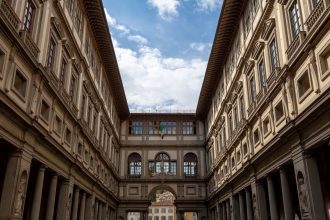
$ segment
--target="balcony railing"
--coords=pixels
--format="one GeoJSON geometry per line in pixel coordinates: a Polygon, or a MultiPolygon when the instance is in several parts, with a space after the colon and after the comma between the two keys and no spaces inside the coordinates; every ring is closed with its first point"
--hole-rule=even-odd
{"type": "Polygon", "coordinates": [[[254,101],[252,102],[251,102],[247,110],[248,116],[250,116],[255,108],[255,101],[254,101]]]}
{"type": "Polygon", "coordinates": [[[311,13],[307,19],[305,23],[306,26],[308,31],[312,29],[325,10],[325,4],[324,0],[321,0],[316,6],[311,13]]]}
{"type": "Polygon", "coordinates": [[[296,51],[303,41],[306,35],[306,32],[302,31],[300,31],[290,45],[286,52],[288,57],[288,59],[290,59],[296,51]]]}
{"type": "Polygon", "coordinates": [[[6,19],[7,19],[12,26],[15,30],[18,30],[19,25],[20,21],[19,17],[17,15],[13,9],[9,4],[8,1],[0,1],[0,16],[6,19]]]}

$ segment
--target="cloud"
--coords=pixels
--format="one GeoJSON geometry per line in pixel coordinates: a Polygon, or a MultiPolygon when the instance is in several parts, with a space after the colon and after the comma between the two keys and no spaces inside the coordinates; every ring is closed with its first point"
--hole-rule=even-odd
{"type": "Polygon", "coordinates": [[[196,0],[198,8],[204,11],[212,11],[219,7],[221,2],[223,1],[221,0],[196,0]]]}
{"type": "Polygon", "coordinates": [[[178,13],[177,9],[180,5],[180,1],[178,0],[147,0],[147,3],[151,5],[153,7],[157,8],[158,12],[158,14],[162,19],[166,20],[170,20],[174,17],[178,15],[178,13]]]}
{"type": "Polygon", "coordinates": [[[181,111],[189,109],[195,111],[196,105],[207,63],[207,61],[199,59],[188,59],[169,57],[164,57],[159,49],[146,46],[142,46],[136,51],[131,49],[120,47],[115,47],[116,55],[124,85],[126,95],[131,111],[160,111],[179,110],[181,111]]]}
{"type": "Polygon", "coordinates": [[[116,19],[111,16],[108,12],[106,8],[104,8],[105,13],[108,24],[111,27],[109,28],[113,28],[119,31],[121,34],[126,35],[130,33],[130,30],[125,26],[117,23],[116,19]]]}
{"type": "Polygon", "coordinates": [[[189,45],[191,49],[199,52],[203,52],[206,50],[204,49],[209,49],[211,46],[211,44],[207,43],[194,43],[196,42],[192,43],[189,45]]]}
{"type": "Polygon", "coordinates": [[[128,35],[128,40],[134,41],[135,42],[139,44],[139,45],[143,45],[148,44],[148,40],[145,38],[139,35],[130,35],[129,37],[128,35]]]}

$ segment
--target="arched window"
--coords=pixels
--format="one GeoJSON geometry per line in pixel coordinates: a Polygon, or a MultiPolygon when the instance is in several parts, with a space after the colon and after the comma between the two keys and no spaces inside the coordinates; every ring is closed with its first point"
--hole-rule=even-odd
{"type": "Polygon", "coordinates": [[[142,173],[142,166],[141,157],[140,155],[136,153],[131,153],[128,158],[129,170],[129,175],[132,176],[140,176],[142,173]]]}
{"type": "Polygon", "coordinates": [[[156,157],[155,159],[155,163],[156,173],[166,173],[170,172],[170,157],[165,153],[159,153],[156,157]]]}
{"type": "Polygon", "coordinates": [[[196,176],[197,174],[197,165],[198,161],[197,160],[197,156],[195,154],[191,153],[187,153],[184,157],[184,175],[187,176],[196,176]]]}

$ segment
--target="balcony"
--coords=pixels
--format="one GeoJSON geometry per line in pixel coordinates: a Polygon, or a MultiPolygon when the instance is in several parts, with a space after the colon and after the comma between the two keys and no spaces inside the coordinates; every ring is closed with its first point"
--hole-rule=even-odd
{"type": "Polygon", "coordinates": [[[259,92],[256,96],[256,100],[257,104],[259,104],[264,94],[264,91],[263,86],[259,91],[259,92]]]}
{"type": "Polygon", "coordinates": [[[306,32],[302,31],[300,31],[291,43],[286,52],[287,55],[289,60],[291,59],[293,55],[297,50],[299,46],[300,46],[304,39],[306,35],[306,32]]]}
{"type": "Polygon", "coordinates": [[[38,55],[40,51],[38,47],[32,38],[31,35],[24,30],[22,30],[21,32],[20,30],[20,35],[22,39],[25,43],[25,44],[36,60],[37,58],[38,60],[38,55]]]}
{"type": "Polygon", "coordinates": [[[9,4],[7,1],[0,1],[0,16],[7,20],[15,30],[18,30],[19,25],[20,21],[20,20],[16,13],[13,9],[9,4]]]}
{"type": "Polygon", "coordinates": [[[326,4],[325,0],[321,0],[315,7],[307,19],[305,23],[306,26],[308,31],[310,31],[312,29],[319,19],[324,12],[326,7],[330,6],[326,4]]]}

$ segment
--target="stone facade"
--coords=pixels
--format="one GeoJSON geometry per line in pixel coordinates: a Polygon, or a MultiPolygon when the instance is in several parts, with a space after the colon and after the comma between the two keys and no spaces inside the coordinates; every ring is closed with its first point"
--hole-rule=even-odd
{"type": "Polygon", "coordinates": [[[151,199],[157,190],[167,190],[173,194],[177,220],[183,220],[187,213],[193,213],[198,220],[216,220],[313,219],[317,220],[330,219],[330,167],[328,161],[330,138],[330,0],[224,0],[218,26],[197,108],[196,114],[182,113],[140,113],[130,114],[126,100],[101,0],[21,0],[0,0],[0,219],[98,219],[127,219],[128,213],[133,213],[142,220],[147,220],[151,199]]]}
{"type": "Polygon", "coordinates": [[[210,63],[213,57],[218,62],[217,71],[208,70],[205,79],[218,73],[218,79],[214,91],[207,94],[210,98],[206,110],[196,111],[200,115],[206,112],[206,140],[207,144],[206,151],[208,161],[207,182],[209,220],[228,219],[242,220],[261,219],[330,219],[329,192],[329,165],[326,158],[329,153],[329,138],[330,112],[329,97],[330,77],[329,73],[330,25],[329,21],[330,9],[330,1],[305,1],[299,0],[277,1],[260,1],[248,1],[243,5],[234,5],[233,1],[225,1],[218,28],[223,30],[231,28],[231,33],[225,37],[218,31],[212,51],[222,50],[225,55],[217,56],[216,52],[211,53],[210,63]],[[226,38],[230,39],[228,46],[220,45],[226,38]]]}

